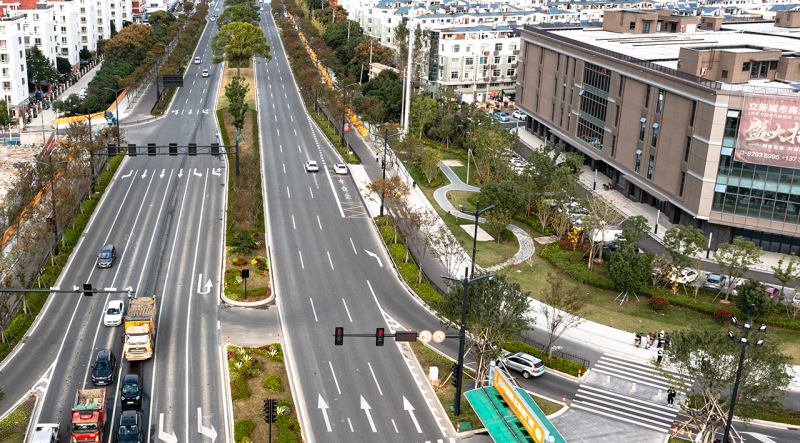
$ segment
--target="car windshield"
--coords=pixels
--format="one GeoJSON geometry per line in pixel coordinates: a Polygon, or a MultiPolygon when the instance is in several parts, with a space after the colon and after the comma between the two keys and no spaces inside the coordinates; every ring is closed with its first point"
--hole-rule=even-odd
{"type": "Polygon", "coordinates": [[[136,435],[139,433],[138,428],[138,426],[134,425],[127,426],[121,425],[118,431],[118,435],[125,436],[136,435]]]}
{"type": "Polygon", "coordinates": [[[106,311],[107,314],[111,315],[115,315],[120,314],[120,313],[119,309],[112,307],[106,311]]]}
{"type": "Polygon", "coordinates": [[[144,344],[148,342],[148,335],[144,334],[140,334],[142,335],[129,335],[127,341],[128,344],[144,344]]]}
{"type": "Polygon", "coordinates": [[[138,391],[138,385],[136,384],[125,384],[122,389],[123,393],[137,393],[138,391]]]}
{"type": "Polygon", "coordinates": [[[99,257],[104,259],[111,258],[111,253],[109,252],[101,252],[99,257]]]}
{"type": "Polygon", "coordinates": [[[97,423],[74,423],[73,426],[73,433],[80,434],[96,432],[97,430],[97,423]]]}
{"type": "Polygon", "coordinates": [[[108,370],[110,369],[110,365],[108,362],[102,361],[100,362],[96,362],[94,366],[94,369],[97,370],[108,370]]]}

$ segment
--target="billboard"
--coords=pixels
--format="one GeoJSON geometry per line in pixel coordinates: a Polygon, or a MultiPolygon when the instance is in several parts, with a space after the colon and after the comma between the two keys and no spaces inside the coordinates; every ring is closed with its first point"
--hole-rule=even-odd
{"type": "Polygon", "coordinates": [[[800,168],[800,139],[797,134],[800,129],[800,99],[779,96],[746,95],[740,121],[735,160],[742,162],[792,168],[800,168]]]}
{"type": "Polygon", "coordinates": [[[547,433],[544,427],[530,408],[524,399],[520,397],[518,392],[511,382],[499,368],[493,367],[490,376],[491,384],[500,394],[536,443],[543,443],[547,433]]]}

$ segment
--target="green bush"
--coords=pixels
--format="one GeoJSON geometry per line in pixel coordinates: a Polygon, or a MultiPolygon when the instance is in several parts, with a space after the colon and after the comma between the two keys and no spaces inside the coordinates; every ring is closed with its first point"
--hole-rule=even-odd
{"type": "Polygon", "coordinates": [[[227,131],[222,113],[222,110],[217,110],[216,112],[218,120],[223,144],[228,145],[230,144],[228,136],[227,131]]]}
{"type": "Polygon", "coordinates": [[[231,394],[232,400],[243,399],[251,397],[251,391],[242,375],[236,372],[230,372],[231,380],[231,394]]]}
{"type": "Polygon", "coordinates": [[[512,340],[505,344],[504,348],[512,353],[523,352],[541,359],[545,365],[547,367],[560,372],[572,375],[577,377],[580,369],[582,375],[586,373],[586,367],[580,364],[554,356],[551,360],[547,358],[547,353],[520,341],[516,340],[512,340]]]}
{"type": "Polygon", "coordinates": [[[279,429],[279,435],[276,441],[278,443],[295,443],[300,441],[299,436],[300,430],[300,426],[297,420],[286,415],[280,415],[276,423],[279,429]]]}
{"type": "Polygon", "coordinates": [[[80,233],[81,232],[76,229],[68,229],[64,234],[65,239],[66,243],[70,246],[75,246],[77,243],[80,237],[80,233]]]}
{"type": "Polygon", "coordinates": [[[262,386],[266,389],[268,389],[276,392],[280,392],[284,390],[281,384],[280,377],[277,375],[273,374],[266,377],[263,381],[262,386]]]}
{"type": "Polygon", "coordinates": [[[612,290],[616,287],[610,279],[599,275],[588,269],[587,265],[582,259],[584,254],[578,251],[564,251],[560,250],[549,255],[548,260],[560,270],[575,280],[582,283],[602,289],[608,290],[612,290]]]}
{"type": "Polygon", "coordinates": [[[261,346],[260,348],[251,350],[265,356],[273,361],[279,362],[283,362],[284,360],[281,343],[273,343],[273,344],[261,346]],[[271,347],[274,347],[278,352],[274,357],[269,355],[268,352],[271,347]]]}
{"type": "Polygon", "coordinates": [[[560,251],[560,248],[557,242],[552,243],[548,244],[541,250],[540,255],[541,257],[549,260],[552,255],[560,251]]]}
{"type": "Polygon", "coordinates": [[[390,244],[388,247],[390,253],[395,263],[402,263],[405,259],[406,253],[406,249],[404,245],[399,243],[395,244],[390,244]]]}
{"type": "Polygon", "coordinates": [[[417,283],[419,275],[419,269],[412,261],[407,263],[398,263],[397,265],[402,277],[408,285],[413,285],[417,283]]]}
{"type": "Polygon", "coordinates": [[[414,292],[425,302],[429,305],[436,301],[440,301],[442,297],[440,293],[428,283],[423,281],[424,282],[413,286],[414,292]]]}
{"type": "Polygon", "coordinates": [[[246,437],[250,438],[249,437],[251,432],[254,430],[255,426],[254,422],[250,420],[242,420],[235,423],[234,430],[234,440],[237,442],[246,437]]]}
{"type": "Polygon", "coordinates": [[[395,237],[394,227],[390,225],[384,225],[380,227],[380,233],[383,239],[384,243],[388,245],[388,244],[392,243],[395,237]]]}

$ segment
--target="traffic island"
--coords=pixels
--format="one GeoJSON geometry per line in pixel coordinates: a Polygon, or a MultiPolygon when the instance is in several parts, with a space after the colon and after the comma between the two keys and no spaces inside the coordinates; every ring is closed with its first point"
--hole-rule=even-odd
{"type": "Polygon", "coordinates": [[[26,433],[37,397],[31,396],[25,400],[13,411],[0,421],[0,443],[23,443],[26,433]]]}

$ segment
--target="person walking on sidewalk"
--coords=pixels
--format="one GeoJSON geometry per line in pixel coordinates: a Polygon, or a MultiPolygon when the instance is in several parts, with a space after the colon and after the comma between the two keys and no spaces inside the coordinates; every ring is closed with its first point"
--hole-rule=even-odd
{"type": "Polygon", "coordinates": [[[668,405],[669,407],[673,407],[674,397],[675,399],[676,393],[676,392],[673,387],[670,387],[668,391],[667,399],[668,401],[668,405]]]}
{"type": "Polygon", "coordinates": [[[659,333],[658,338],[658,343],[657,348],[661,348],[662,346],[662,342],[664,341],[665,337],[665,333],[663,330],[659,333]]]}
{"type": "Polygon", "coordinates": [[[647,343],[645,349],[649,349],[653,343],[654,341],[655,336],[655,332],[652,332],[648,334],[648,336],[647,343]]]}
{"type": "Polygon", "coordinates": [[[664,349],[660,347],[659,346],[658,351],[657,364],[661,364],[664,352],[664,349]]]}

